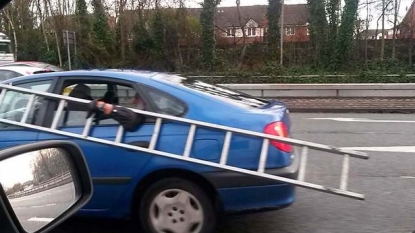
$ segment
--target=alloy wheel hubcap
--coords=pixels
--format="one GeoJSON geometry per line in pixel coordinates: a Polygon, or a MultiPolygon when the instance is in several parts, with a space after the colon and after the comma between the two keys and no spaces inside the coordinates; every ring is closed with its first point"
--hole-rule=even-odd
{"type": "Polygon", "coordinates": [[[164,233],[199,233],[203,226],[204,215],[202,207],[199,201],[190,193],[186,191],[178,189],[169,189],[158,194],[153,200],[150,206],[150,217],[152,225],[157,232],[164,233]]]}

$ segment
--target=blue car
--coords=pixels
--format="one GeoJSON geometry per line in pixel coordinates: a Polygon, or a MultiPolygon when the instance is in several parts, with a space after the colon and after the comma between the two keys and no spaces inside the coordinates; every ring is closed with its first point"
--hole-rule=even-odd
{"type": "MultiPolygon", "coordinates": [[[[68,139],[78,144],[84,152],[93,179],[94,191],[92,199],[79,213],[80,216],[126,219],[136,218],[138,224],[147,232],[214,232],[218,218],[222,214],[254,212],[284,208],[292,204],[295,199],[295,186],[169,158],[63,136],[9,125],[0,124],[0,149],[36,141],[68,139]]],[[[38,74],[11,79],[1,82],[15,86],[91,100],[100,99],[108,103],[159,113],[280,136],[290,137],[290,124],[289,112],[284,104],[278,101],[260,99],[216,85],[168,74],[143,71],[123,70],[90,70],[88,71],[69,71],[38,74]]],[[[229,152],[228,165],[257,170],[262,143],[262,139],[240,135],[233,135],[229,152]]],[[[283,143],[271,141],[266,166],[266,173],[296,179],[298,174],[299,158],[293,155],[291,146],[283,143]]],[[[200,128],[196,132],[190,156],[208,161],[219,162],[226,132],[212,129],[200,128]]],[[[183,154],[190,126],[183,123],[164,121],[156,149],[170,153],[183,154]]],[[[61,130],[82,134],[86,119],[86,111],[82,106],[67,104],[57,127],[61,130]]],[[[33,124],[49,127],[59,104],[58,100],[47,98],[38,98],[28,120],[33,124]]],[[[28,95],[8,91],[0,108],[0,117],[19,121],[28,101],[28,95]]],[[[126,132],[123,142],[142,147],[148,147],[153,131],[156,119],[147,117],[143,125],[134,132],[126,132]]],[[[90,135],[95,137],[114,140],[119,126],[113,118],[94,121],[94,127],[90,135]]]]}

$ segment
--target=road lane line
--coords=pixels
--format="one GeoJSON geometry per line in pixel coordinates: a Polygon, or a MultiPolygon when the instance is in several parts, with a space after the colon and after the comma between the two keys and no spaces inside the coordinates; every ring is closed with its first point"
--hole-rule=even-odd
{"type": "Polygon", "coordinates": [[[50,222],[54,220],[53,218],[40,218],[35,217],[28,219],[28,221],[43,222],[50,222]]]}
{"type": "Polygon", "coordinates": [[[371,123],[415,123],[415,121],[411,120],[377,120],[365,118],[307,118],[305,119],[316,120],[328,120],[342,122],[354,122],[371,123]]]}
{"type": "Polygon", "coordinates": [[[411,176],[400,176],[400,178],[407,179],[415,179],[415,177],[411,176]]]}
{"type": "Polygon", "coordinates": [[[363,151],[367,151],[386,152],[405,153],[415,153],[415,146],[392,146],[388,147],[343,147],[340,149],[350,150],[363,151]]]}

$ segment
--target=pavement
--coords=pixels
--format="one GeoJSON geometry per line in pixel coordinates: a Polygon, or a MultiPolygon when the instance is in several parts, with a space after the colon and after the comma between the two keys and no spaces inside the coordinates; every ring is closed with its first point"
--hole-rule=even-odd
{"type": "Polygon", "coordinates": [[[50,222],[55,218],[66,211],[74,202],[75,198],[75,190],[72,182],[67,184],[38,193],[19,198],[10,199],[10,202],[23,228],[28,232],[35,232],[50,222]]]}
{"type": "MultiPolygon", "coordinates": [[[[299,188],[296,202],[291,206],[283,210],[238,216],[229,216],[222,220],[217,232],[222,233],[373,233],[411,233],[415,230],[415,118],[409,114],[318,114],[292,113],[293,129],[293,137],[300,139],[347,148],[359,149],[366,152],[370,155],[370,160],[363,160],[351,159],[349,189],[366,195],[366,201],[360,201],[299,188]]],[[[306,181],[338,187],[342,157],[313,151],[309,155],[309,162],[306,175],[306,181]]],[[[79,233],[86,232],[113,233],[127,233],[138,232],[133,222],[72,218],[51,233],[79,233]]]]}

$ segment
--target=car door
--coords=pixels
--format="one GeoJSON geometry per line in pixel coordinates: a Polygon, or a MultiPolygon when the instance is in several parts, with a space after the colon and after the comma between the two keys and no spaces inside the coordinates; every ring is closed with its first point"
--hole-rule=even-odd
{"type": "MultiPolygon", "coordinates": [[[[90,170],[94,185],[94,195],[91,201],[83,208],[89,210],[103,210],[112,208],[118,198],[128,190],[132,190],[133,186],[137,183],[138,174],[152,156],[145,153],[135,152],[112,146],[79,139],[68,138],[80,146],[85,155],[90,170]]],[[[71,94],[78,84],[83,84],[90,88],[91,92],[89,94],[94,99],[99,99],[104,97],[109,92],[118,92],[118,105],[131,107],[131,101],[135,94],[140,92],[135,83],[115,81],[111,79],[103,77],[83,77],[62,77],[55,92],[58,94],[71,94]]],[[[66,109],[63,114],[58,125],[59,130],[80,134],[82,134],[86,121],[86,111],[81,109],[69,110],[66,109]]],[[[124,142],[147,147],[150,141],[154,126],[154,120],[149,120],[135,132],[125,132],[124,142]]],[[[114,119],[106,119],[98,122],[90,131],[90,136],[114,141],[119,125],[114,119]]],[[[50,126],[57,109],[58,101],[55,101],[48,109],[48,113],[44,124],[50,126]]],[[[43,132],[39,136],[39,140],[60,139],[69,139],[66,137],[43,132]]]]}
{"type": "MultiPolygon", "coordinates": [[[[38,131],[8,124],[0,123],[0,149],[26,143],[35,142],[38,138],[38,131]]],[[[29,96],[28,94],[24,94],[8,90],[0,107],[0,118],[11,120],[19,122],[26,108],[29,96]]],[[[45,99],[41,97],[36,97],[35,103],[31,109],[27,122],[38,126],[42,121],[43,115],[46,109],[45,99]]],[[[15,86],[40,91],[49,91],[53,88],[54,80],[49,78],[50,79],[46,79],[31,81],[21,81],[12,84],[15,86]]]]}

